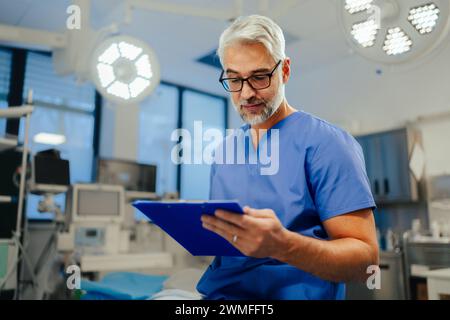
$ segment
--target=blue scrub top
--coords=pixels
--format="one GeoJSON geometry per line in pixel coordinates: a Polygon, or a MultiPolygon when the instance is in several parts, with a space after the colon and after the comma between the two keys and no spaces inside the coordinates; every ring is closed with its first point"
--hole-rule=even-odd
{"type": "MultiPolygon", "coordinates": [[[[339,215],[366,208],[375,208],[375,204],[366,172],[362,149],[352,136],[336,126],[302,111],[298,111],[291,114],[272,127],[262,138],[256,151],[252,146],[249,133],[250,125],[245,125],[227,137],[215,153],[222,152],[226,154],[226,143],[235,138],[236,148],[245,148],[245,163],[237,164],[222,164],[214,163],[211,168],[210,200],[228,200],[237,199],[242,206],[247,205],[256,209],[272,208],[283,225],[289,230],[318,239],[327,240],[328,236],[323,226],[323,221],[339,215]],[[275,175],[261,175],[261,167],[270,167],[258,157],[272,148],[272,144],[276,142],[273,129],[278,129],[279,166],[275,175]],[[250,160],[255,154],[258,160],[256,164],[250,160]]],[[[270,258],[232,257],[216,257],[197,284],[197,290],[208,299],[345,299],[345,285],[324,280],[290,265],[270,258]]]]}

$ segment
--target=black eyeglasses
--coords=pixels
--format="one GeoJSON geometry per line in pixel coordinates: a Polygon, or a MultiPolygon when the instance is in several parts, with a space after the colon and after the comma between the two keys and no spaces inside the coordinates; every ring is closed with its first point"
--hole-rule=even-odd
{"type": "Polygon", "coordinates": [[[264,89],[270,87],[271,83],[271,79],[275,71],[280,64],[282,60],[279,61],[270,73],[260,74],[255,74],[250,76],[246,78],[222,78],[225,72],[223,69],[219,80],[226,91],[231,92],[238,92],[242,90],[244,82],[247,81],[251,88],[255,90],[259,90],[264,89]]]}

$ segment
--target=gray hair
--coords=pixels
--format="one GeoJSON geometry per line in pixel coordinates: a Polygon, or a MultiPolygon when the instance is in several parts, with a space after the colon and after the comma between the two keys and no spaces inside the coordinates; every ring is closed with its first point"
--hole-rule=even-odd
{"type": "Polygon", "coordinates": [[[251,15],[237,18],[227,29],[225,29],[220,37],[219,43],[219,47],[217,51],[221,64],[223,65],[223,56],[225,48],[236,43],[260,43],[264,45],[275,61],[283,60],[286,58],[285,51],[285,40],[282,29],[272,20],[267,17],[259,15],[251,15]]]}

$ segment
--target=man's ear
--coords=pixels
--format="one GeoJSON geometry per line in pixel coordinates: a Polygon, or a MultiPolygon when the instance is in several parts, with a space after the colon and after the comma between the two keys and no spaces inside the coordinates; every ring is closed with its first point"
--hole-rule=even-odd
{"type": "Polygon", "coordinates": [[[283,82],[284,84],[287,83],[290,77],[290,74],[291,70],[290,65],[291,61],[289,57],[286,57],[282,63],[282,70],[283,82]]]}

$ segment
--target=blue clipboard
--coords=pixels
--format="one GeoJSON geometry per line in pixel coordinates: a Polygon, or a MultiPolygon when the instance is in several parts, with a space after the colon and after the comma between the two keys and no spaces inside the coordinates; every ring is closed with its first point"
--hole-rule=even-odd
{"type": "Polygon", "coordinates": [[[245,256],[226,240],[217,234],[204,228],[203,228],[200,215],[205,214],[214,215],[215,209],[222,209],[234,212],[238,214],[243,214],[243,210],[237,201],[219,201],[218,200],[203,202],[181,202],[147,201],[136,201],[131,204],[139,210],[174,239],[194,256],[245,256]]]}

